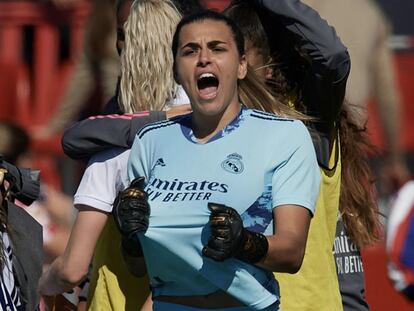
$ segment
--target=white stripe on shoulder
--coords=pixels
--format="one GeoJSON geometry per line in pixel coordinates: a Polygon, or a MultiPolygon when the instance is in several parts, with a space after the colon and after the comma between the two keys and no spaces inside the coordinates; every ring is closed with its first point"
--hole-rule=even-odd
{"type": "Polygon", "coordinates": [[[147,133],[152,131],[155,130],[167,127],[173,125],[177,123],[177,120],[162,120],[164,121],[159,121],[155,123],[153,123],[142,128],[137,134],[138,137],[141,138],[147,133]]]}
{"type": "Polygon", "coordinates": [[[272,113],[262,111],[254,109],[252,109],[251,117],[252,116],[261,119],[269,120],[282,121],[287,121],[291,122],[295,121],[295,119],[287,117],[282,116],[278,116],[272,113]]]}

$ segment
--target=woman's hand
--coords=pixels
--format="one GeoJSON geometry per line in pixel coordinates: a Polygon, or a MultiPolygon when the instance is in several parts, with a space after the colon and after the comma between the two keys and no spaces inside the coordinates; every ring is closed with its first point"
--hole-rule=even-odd
{"type": "Polygon", "coordinates": [[[309,211],[304,207],[296,205],[283,205],[279,206],[273,210],[276,231],[274,235],[266,236],[262,234],[249,231],[243,227],[242,219],[236,210],[221,204],[209,203],[208,206],[211,211],[210,222],[211,234],[208,243],[203,249],[203,255],[217,261],[221,261],[233,257],[251,264],[256,264],[261,267],[270,271],[295,273],[300,268],[304,255],[308,231],[311,217],[309,211]]]}
{"type": "Polygon", "coordinates": [[[230,207],[220,204],[208,203],[208,207],[211,211],[209,223],[211,231],[210,237],[207,245],[203,249],[203,254],[217,261],[222,261],[235,255],[241,245],[243,238],[243,224],[240,216],[237,211],[230,207]]]}
{"type": "Polygon", "coordinates": [[[210,221],[211,234],[207,245],[203,249],[203,254],[217,261],[222,261],[231,257],[235,257],[243,261],[253,264],[258,262],[266,256],[268,249],[268,243],[266,237],[259,233],[255,233],[245,229],[241,218],[238,212],[233,208],[220,204],[212,203],[208,203],[208,208],[211,210],[210,221]]]}
{"type": "Polygon", "coordinates": [[[140,277],[146,273],[145,263],[143,259],[143,254],[141,246],[136,233],[140,232],[144,232],[147,230],[149,223],[150,207],[148,203],[148,196],[144,190],[144,178],[140,177],[132,181],[130,186],[119,193],[114,203],[113,212],[113,218],[122,236],[121,247],[121,252],[124,260],[127,265],[129,271],[135,276],[140,277]]]}
{"type": "Polygon", "coordinates": [[[47,311],[54,311],[55,309],[55,304],[56,296],[42,296],[44,310],[47,311]]]}
{"type": "Polygon", "coordinates": [[[47,311],[56,311],[60,310],[71,311],[76,311],[77,309],[76,305],[75,305],[61,294],[54,296],[42,296],[44,304],[44,310],[47,311]]]}
{"type": "Polygon", "coordinates": [[[113,213],[114,220],[122,236],[126,238],[130,238],[139,232],[144,232],[147,230],[149,223],[150,207],[148,203],[148,194],[143,190],[144,186],[144,178],[140,177],[132,181],[130,186],[124,190],[120,192],[114,203],[112,214],[113,213]]]}
{"type": "Polygon", "coordinates": [[[175,106],[171,108],[166,111],[166,115],[167,119],[170,119],[174,117],[187,114],[192,112],[192,109],[190,104],[185,104],[183,105],[175,106]]]}
{"type": "Polygon", "coordinates": [[[153,306],[152,296],[153,295],[149,294],[145,302],[141,308],[141,310],[139,311],[152,311],[153,309],[152,305],[153,306]]]}

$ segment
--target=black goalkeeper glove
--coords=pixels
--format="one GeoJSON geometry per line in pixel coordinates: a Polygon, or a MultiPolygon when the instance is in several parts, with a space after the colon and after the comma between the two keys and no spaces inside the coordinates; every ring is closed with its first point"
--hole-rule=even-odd
{"type": "Polygon", "coordinates": [[[144,232],[147,230],[149,223],[150,207],[148,201],[148,194],[143,190],[145,178],[141,177],[132,181],[129,187],[119,193],[114,203],[112,212],[114,220],[122,236],[129,239],[139,232],[144,232]]]}
{"type": "Polygon", "coordinates": [[[150,210],[147,193],[143,190],[145,178],[141,177],[132,181],[129,187],[119,193],[114,202],[112,214],[116,225],[122,236],[121,245],[121,250],[123,254],[134,257],[140,257],[143,255],[141,245],[135,233],[144,232],[148,229],[150,210]]]}
{"type": "Polygon", "coordinates": [[[208,243],[203,249],[203,255],[217,261],[221,261],[233,257],[249,263],[254,264],[260,261],[266,256],[268,249],[268,242],[266,237],[262,234],[252,232],[244,228],[242,220],[238,212],[232,208],[222,204],[208,203],[208,207],[211,211],[209,225],[210,223],[211,233],[208,243]]]}

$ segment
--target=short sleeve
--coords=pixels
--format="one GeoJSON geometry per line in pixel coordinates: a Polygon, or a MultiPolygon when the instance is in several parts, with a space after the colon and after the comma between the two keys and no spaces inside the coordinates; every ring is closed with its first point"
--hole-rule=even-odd
{"type": "Polygon", "coordinates": [[[148,158],[146,155],[146,151],[144,147],[144,144],[141,138],[139,138],[139,133],[135,138],[131,150],[130,156],[128,162],[128,177],[130,182],[138,177],[144,177],[147,183],[149,177],[148,158]]]}
{"type": "Polygon", "coordinates": [[[272,177],[272,185],[273,207],[289,204],[302,206],[308,209],[313,214],[315,210],[316,199],[319,193],[320,177],[319,169],[314,149],[310,135],[306,127],[299,121],[295,121],[289,131],[289,138],[287,148],[286,159],[277,166],[272,177]]]}
{"type": "Polygon", "coordinates": [[[125,188],[127,181],[127,172],[126,167],[129,154],[129,150],[121,149],[114,149],[102,152],[92,157],[89,162],[74,198],[74,205],[85,205],[107,212],[111,212],[113,203],[119,191],[125,188]]]}

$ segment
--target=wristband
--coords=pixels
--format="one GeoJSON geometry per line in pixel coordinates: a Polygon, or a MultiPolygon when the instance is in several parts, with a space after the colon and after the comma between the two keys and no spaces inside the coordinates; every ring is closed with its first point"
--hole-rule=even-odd
{"type": "Polygon", "coordinates": [[[238,251],[235,255],[236,258],[251,264],[255,264],[261,261],[267,254],[269,246],[267,238],[262,234],[249,231],[250,230],[243,229],[243,236],[241,246],[238,251]]]}

